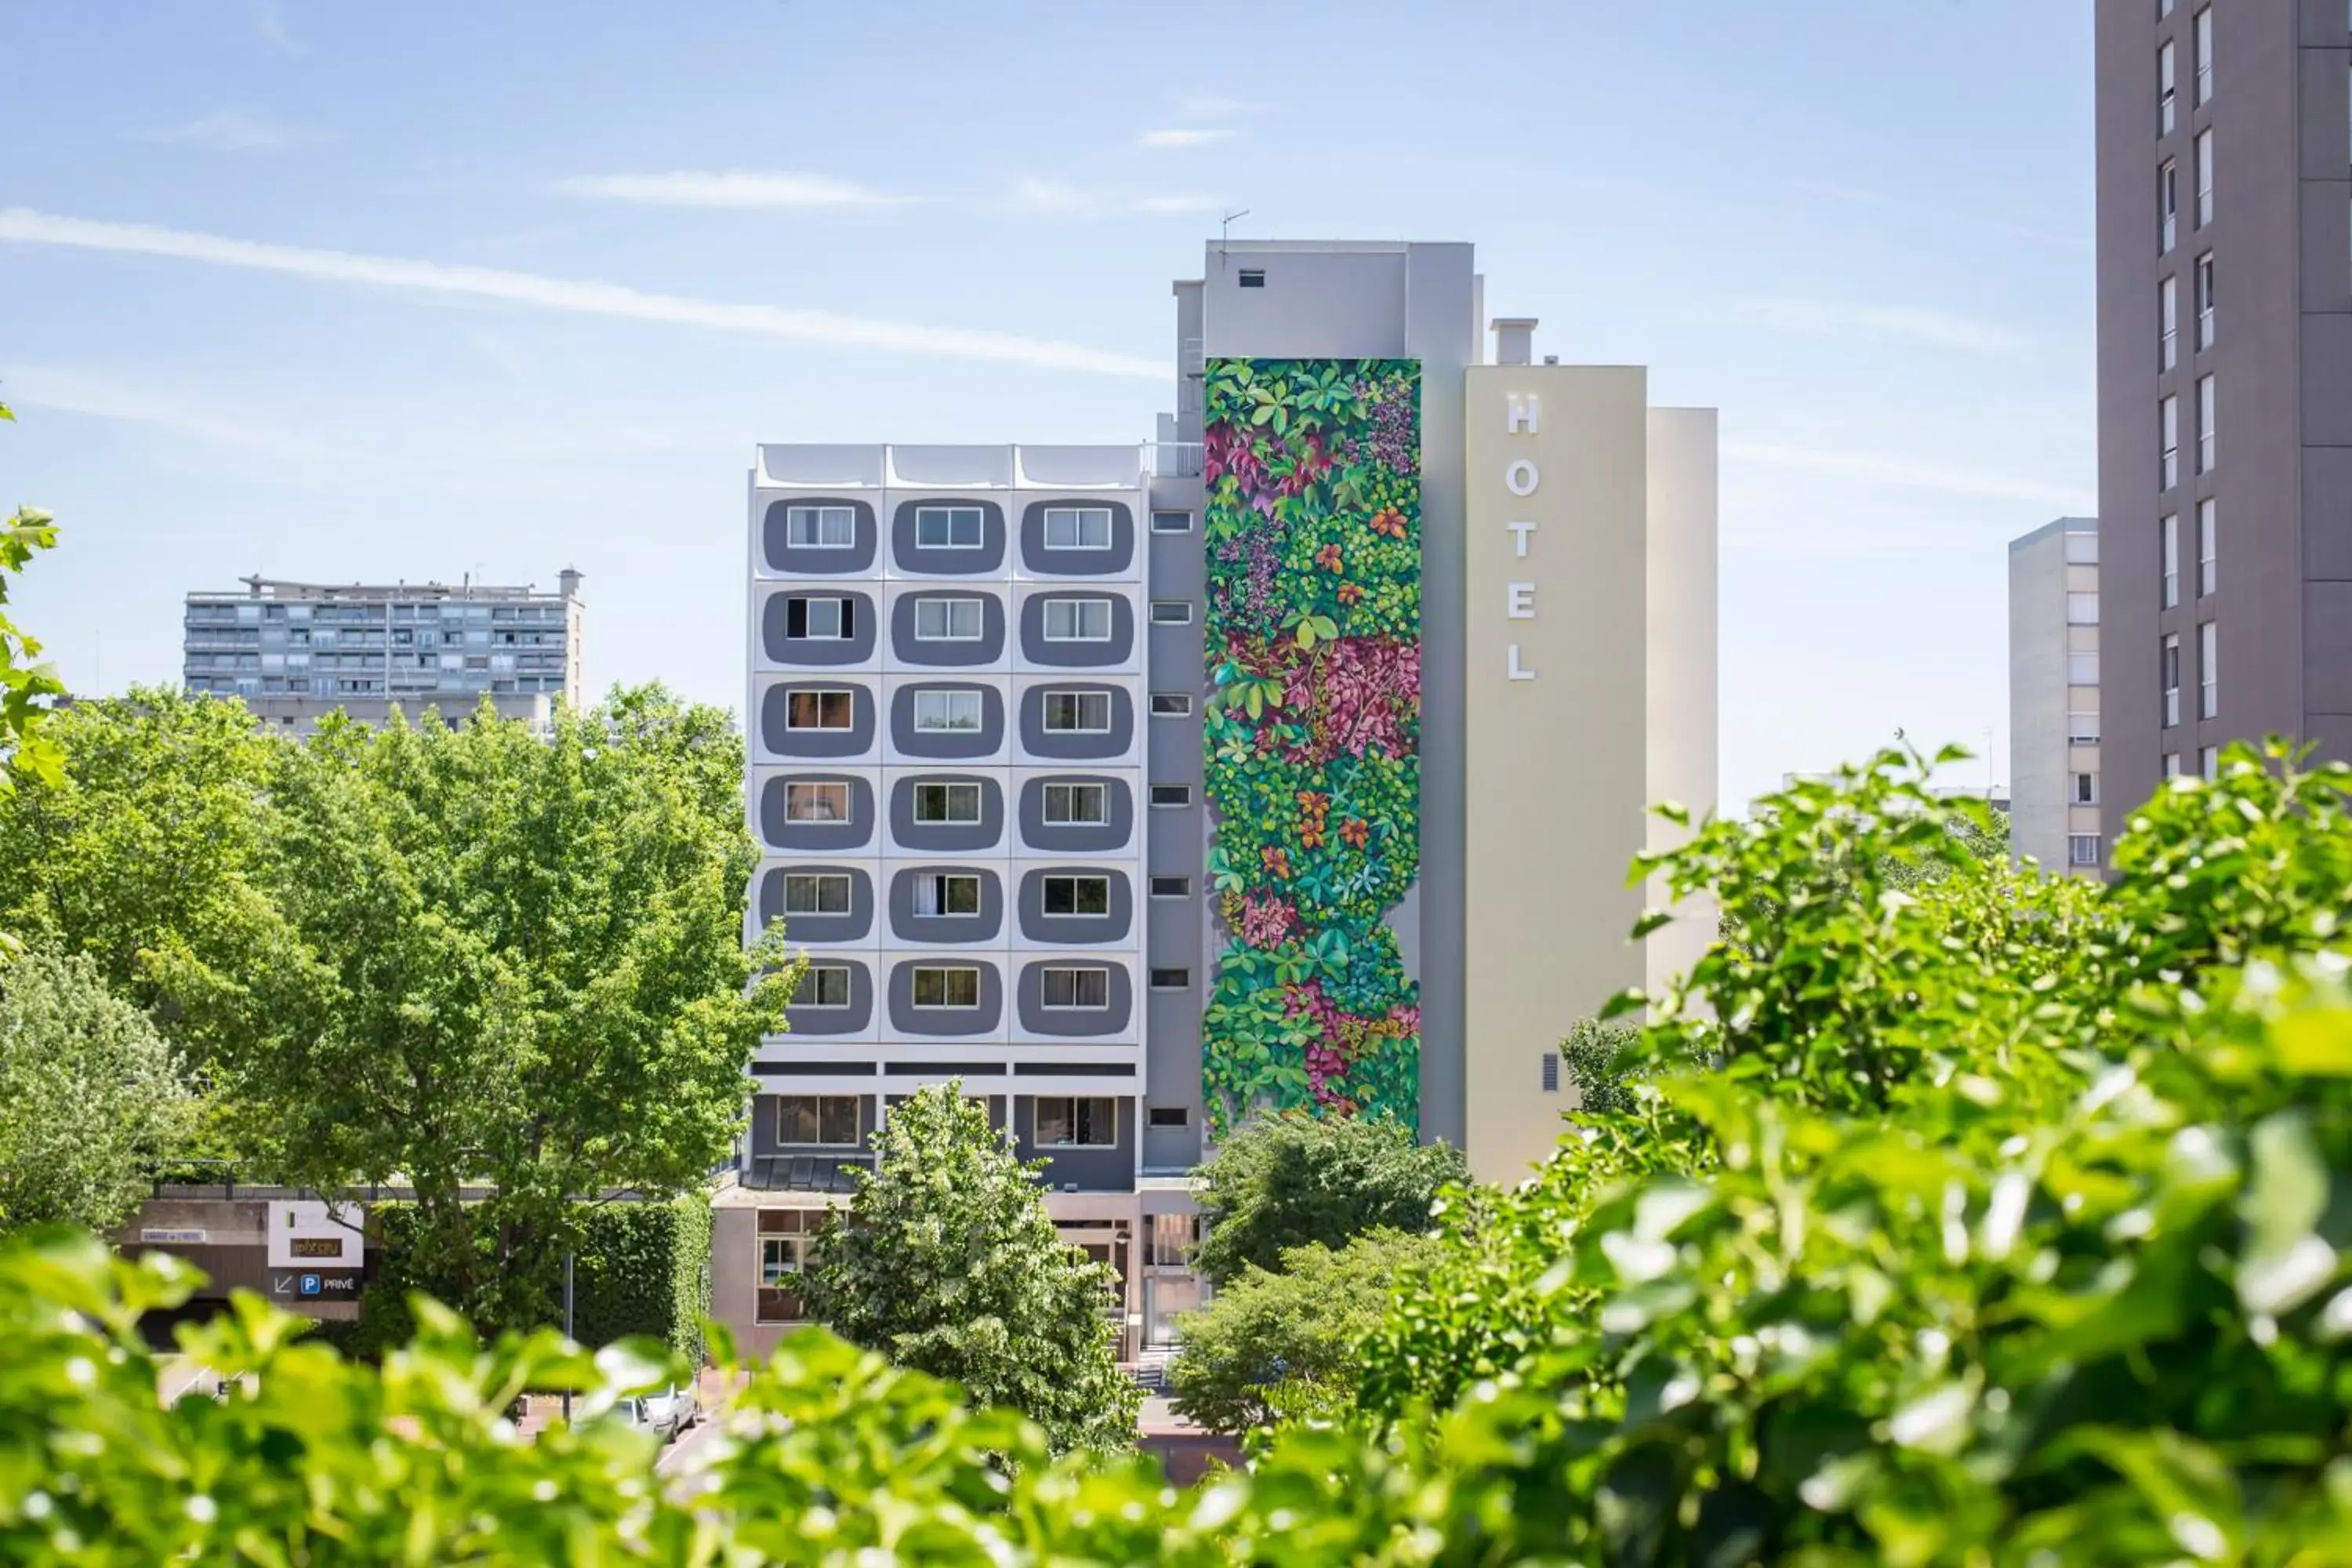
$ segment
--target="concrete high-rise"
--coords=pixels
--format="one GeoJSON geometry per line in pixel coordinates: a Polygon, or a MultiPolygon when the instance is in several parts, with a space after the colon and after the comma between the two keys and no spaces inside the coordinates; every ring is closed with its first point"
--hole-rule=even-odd
{"type": "Polygon", "coordinates": [[[2312,742],[2327,756],[2352,757],[2352,226],[2351,153],[2352,19],[2336,0],[2101,0],[2095,9],[2099,446],[2104,819],[2108,840],[2167,774],[2210,769],[2220,744],[2275,732],[2312,742]]]}
{"type": "Polygon", "coordinates": [[[750,931],[778,918],[812,963],[787,1033],[762,1045],[740,1178],[718,1204],[714,1305],[757,1348],[797,1313],[793,1279],[825,1205],[841,1201],[890,1105],[922,1082],[959,1079],[1026,1156],[1046,1160],[1047,1206],[1067,1236],[1118,1269],[1131,1345],[1158,1342],[1199,1293],[1184,1262],[1193,1208],[1185,1174],[1219,1134],[1261,1106],[1394,1116],[1465,1149],[1482,1177],[1511,1180],[1549,1150],[1573,1100],[1557,1043],[1613,994],[1683,966],[1712,931],[1703,910],[1638,945],[1626,941],[1645,900],[1625,873],[1663,830],[1645,807],[1670,797],[1703,813],[1716,801],[1715,422],[1712,410],[1651,409],[1642,369],[1534,363],[1531,320],[1483,321],[1483,287],[1467,244],[1224,242],[1208,246],[1202,278],[1177,282],[1177,407],[1140,447],[761,446],[750,479],[748,812],[767,858],[754,884],[750,931]]]}
{"type": "Polygon", "coordinates": [[[272,732],[307,736],[326,714],[341,710],[363,722],[382,722],[395,707],[414,721],[430,708],[457,722],[488,698],[501,716],[545,726],[558,700],[575,708],[582,704],[584,616],[581,573],[562,571],[557,592],[471,584],[316,584],[247,577],[242,593],[191,593],[186,596],[184,663],[185,690],[239,697],[272,732]]]}
{"type": "Polygon", "coordinates": [[[2102,766],[2099,525],[2095,518],[2060,518],[2011,542],[2009,549],[2009,625],[2011,828],[2012,854],[2036,860],[2044,870],[2095,874],[2105,860],[2101,821],[2102,766]]]}

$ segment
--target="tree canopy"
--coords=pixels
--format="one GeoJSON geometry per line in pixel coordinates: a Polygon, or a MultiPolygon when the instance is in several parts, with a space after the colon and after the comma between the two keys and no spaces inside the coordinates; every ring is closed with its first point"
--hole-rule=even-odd
{"type": "Polygon", "coordinates": [[[1192,1254],[1195,1269],[1221,1286],[1251,1267],[1276,1272],[1286,1251],[1313,1243],[1339,1248],[1355,1236],[1381,1227],[1419,1233],[1430,1224],[1433,1205],[1443,1187],[1469,1179],[1462,1152],[1444,1144],[1420,1145],[1412,1129],[1391,1118],[1321,1117],[1297,1112],[1260,1117],[1217,1143],[1212,1159],[1195,1172],[1204,1236],[1192,1254]]]}
{"type": "Polygon", "coordinates": [[[36,946],[0,961],[0,1231],[62,1221],[106,1230],[126,1219],[148,1192],[147,1175],[154,1161],[175,1152],[191,1127],[191,1101],[172,1051],[138,1008],[110,994],[92,962],[36,946]]]}
{"type": "Polygon", "coordinates": [[[56,782],[30,781],[0,804],[0,839],[25,851],[0,858],[0,925],[89,958],[117,992],[147,1009],[210,1095],[216,1150],[240,1157],[247,1175],[320,1187],[404,1179],[428,1217],[420,1265],[486,1326],[546,1321],[546,1281],[575,1223],[572,1201],[617,1187],[664,1194],[698,1183],[730,1146],[749,1091],[742,1068],[761,1034],[778,1029],[796,970],[772,940],[745,952],[742,901],[755,858],[740,808],[742,746],[724,711],[685,704],[657,687],[621,691],[593,711],[559,710],[551,735],[489,712],[370,728],[333,717],[306,743],[265,735],[240,703],[152,689],[77,707],[51,721],[68,763],[56,782]]]}
{"type": "MultiPolygon", "coordinates": [[[[37,552],[55,547],[58,533],[52,515],[37,508],[20,505],[0,526],[0,795],[11,790],[16,770],[52,781],[58,773],[59,754],[54,742],[35,730],[47,718],[51,700],[65,695],[65,689],[47,665],[37,662],[42,645],[15,624],[6,611],[10,575],[23,571],[37,552]]],[[[14,421],[14,413],[0,403],[0,420],[14,421]]]]}
{"type": "Polygon", "coordinates": [[[551,736],[480,713],[461,724],[391,722],[376,730],[332,720],[306,746],[288,749],[277,770],[269,876],[276,905],[308,956],[314,978],[302,1012],[256,1036],[237,1067],[236,1089],[275,1136],[286,1173],[309,1185],[406,1178],[425,1220],[422,1239],[470,1315],[492,1323],[546,1321],[541,1285],[576,1223],[572,1201],[616,1186],[659,1194],[698,1182],[729,1149],[748,1097],[744,1066],[762,1033],[779,1028],[797,966],[781,967],[772,942],[745,952],[740,903],[754,858],[740,810],[741,748],[725,715],[646,688],[584,714],[560,708],[551,736]]]}
{"type": "Polygon", "coordinates": [[[1173,1405],[1181,1415],[1211,1430],[1236,1434],[1268,1426],[1278,1418],[1296,1420],[1340,1411],[1351,1402],[1364,1344],[1378,1331],[1399,1278],[1409,1268],[1433,1261],[1439,1246],[1435,1237],[1375,1229],[1335,1249],[1318,1243],[1286,1250],[1275,1273],[1252,1265],[1217,1291],[1205,1308],[1184,1318],[1180,1350],[1168,1373],[1173,1405]]]}
{"type": "MultiPolygon", "coordinates": [[[[544,1335],[487,1348],[428,1309],[418,1344],[371,1373],[290,1339],[289,1321],[254,1299],[184,1342],[215,1371],[260,1374],[228,1400],[159,1408],[136,1315],[185,1292],[169,1262],[111,1263],[85,1237],[0,1247],[0,1558],[14,1562],[574,1560],[982,1563],[1808,1564],[2322,1563],[2352,1559],[2352,948],[2341,923],[2352,875],[2352,769],[2299,770],[2283,748],[2228,750],[2218,779],[2170,783],[2114,845],[2112,886],[2036,878],[1978,860],[1901,887],[1894,873],[1944,857],[1949,833],[1917,836],[1922,759],[1897,756],[1791,794],[1770,820],[1707,825],[1654,868],[1673,885],[1712,887],[1737,930],[1655,1005],[1623,1111],[1580,1115],[1551,1161],[1523,1187],[1444,1198],[1434,1259],[1409,1268],[1365,1350],[1357,1407],[1276,1426],[1247,1468],[1177,1493],[1135,1459],[1064,1455],[1036,1422],[965,1410],[949,1390],[814,1331],[789,1340],[680,1474],[655,1473],[651,1444],[600,1420],[518,1445],[499,1412],[523,1385],[580,1387],[591,1411],[676,1369],[623,1346],[595,1364],[544,1335]],[[1826,832],[1853,850],[1853,885],[1818,882],[1826,832]]],[[[916,1240],[972,1234],[943,1199],[908,1197],[916,1240]]]]}
{"type": "Polygon", "coordinates": [[[959,1382],[976,1400],[1017,1410],[1042,1426],[1055,1448],[1117,1449],[1132,1444],[1140,1393],[1115,1363],[1110,1317],[1119,1305],[1114,1271],[1078,1252],[1055,1228],[1034,1175],[1044,1163],[1020,1163],[1006,1133],[991,1129],[984,1108],[951,1083],[928,1086],[891,1110],[877,1140],[877,1162],[850,1205],[835,1212],[818,1240],[803,1292],[811,1315],[849,1341],[886,1353],[894,1363],[959,1382]]]}

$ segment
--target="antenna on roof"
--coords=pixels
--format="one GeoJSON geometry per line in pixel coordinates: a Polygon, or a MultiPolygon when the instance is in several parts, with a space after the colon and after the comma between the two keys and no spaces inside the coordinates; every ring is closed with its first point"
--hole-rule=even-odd
{"type": "Polygon", "coordinates": [[[1219,247],[1221,258],[1229,241],[1231,225],[1239,218],[1249,216],[1249,209],[1241,209],[1225,213],[1221,220],[1221,234],[1219,247]]]}

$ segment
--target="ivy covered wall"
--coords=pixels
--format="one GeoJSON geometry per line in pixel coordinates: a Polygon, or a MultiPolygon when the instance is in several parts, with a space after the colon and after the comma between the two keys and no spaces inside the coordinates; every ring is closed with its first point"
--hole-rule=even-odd
{"type": "Polygon", "coordinates": [[[1218,963],[1202,1025],[1204,1092],[1212,1133],[1223,1131],[1257,1105],[1419,1119],[1419,997],[1387,919],[1418,878],[1420,684],[1420,384],[1414,360],[1214,360],[1206,364],[1204,397],[1207,683],[1204,741],[1218,963]]]}

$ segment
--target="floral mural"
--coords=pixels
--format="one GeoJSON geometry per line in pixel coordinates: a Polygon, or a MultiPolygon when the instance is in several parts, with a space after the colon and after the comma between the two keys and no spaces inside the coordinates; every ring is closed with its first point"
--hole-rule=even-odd
{"type": "Polygon", "coordinates": [[[1419,996],[1386,919],[1418,877],[1420,682],[1420,429],[1418,363],[1408,360],[1213,360],[1206,368],[1204,416],[1207,572],[1206,791],[1214,841],[1208,858],[1221,952],[1202,1028],[1204,1089],[1213,1132],[1226,1130],[1255,1106],[1419,1118],[1419,996]]]}

